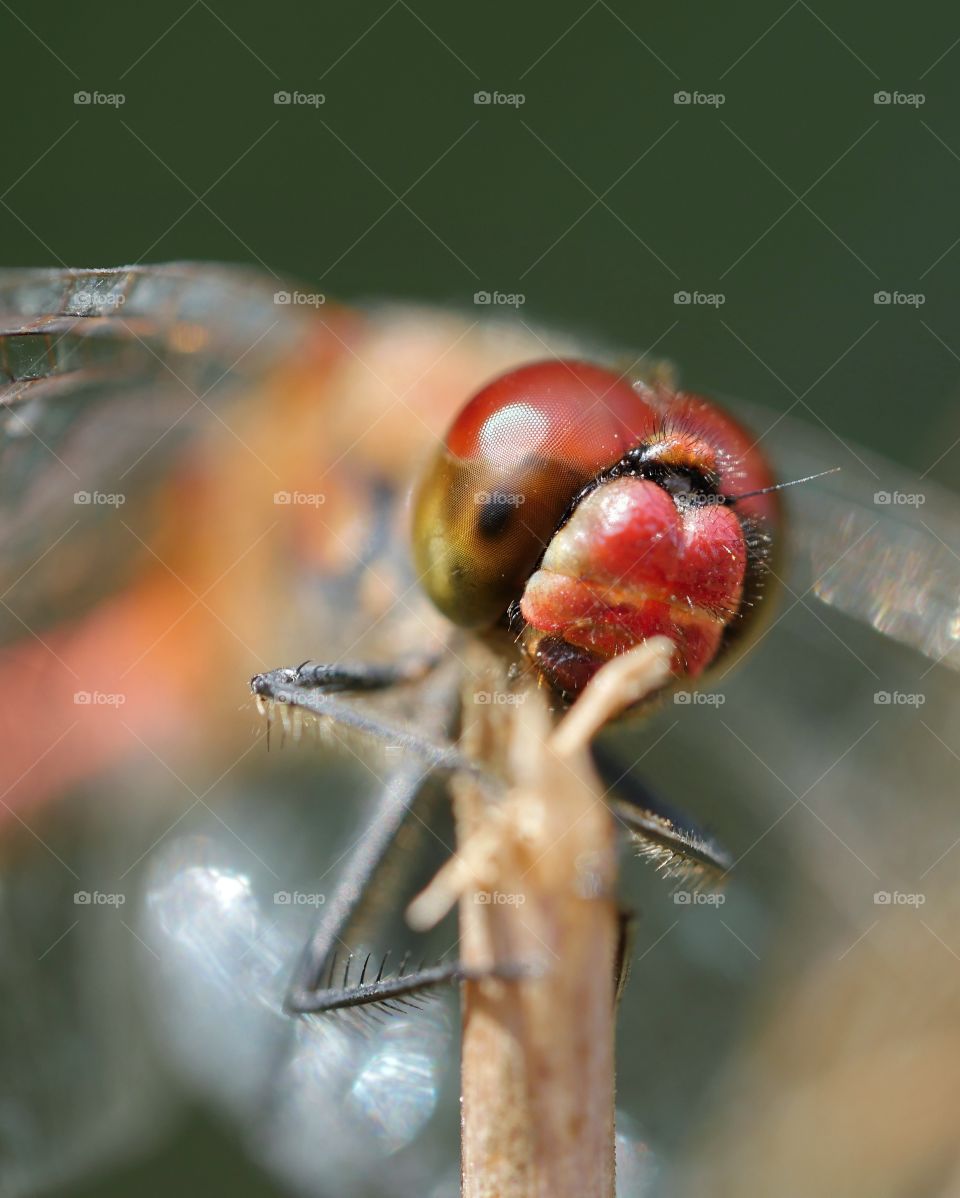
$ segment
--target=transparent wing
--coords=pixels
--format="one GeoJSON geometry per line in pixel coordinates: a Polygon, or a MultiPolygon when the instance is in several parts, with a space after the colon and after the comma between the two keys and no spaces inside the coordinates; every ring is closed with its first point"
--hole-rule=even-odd
{"type": "MultiPolygon", "coordinates": [[[[0,537],[5,548],[0,563],[0,593],[23,581],[18,598],[38,619],[55,615],[54,596],[70,592],[74,607],[114,585],[130,540],[104,533],[117,494],[132,506],[152,484],[163,478],[171,459],[236,392],[296,353],[305,325],[292,308],[274,304],[274,284],[267,276],[239,268],[177,264],[97,270],[0,272],[0,537]],[[37,561],[66,527],[71,529],[70,552],[51,561],[37,561]]],[[[0,640],[21,634],[24,626],[5,608],[0,608],[0,640]]]]}
{"type": "Polygon", "coordinates": [[[733,404],[771,457],[781,482],[840,467],[840,471],[783,492],[788,518],[785,536],[792,569],[790,585],[800,593],[812,592],[819,600],[941,664],[960,670],[960,497],[820,428],[743,403],[733,404]]]}
{"type": "MultiPolygon", "coordinates": [[[[99,270],[0,271],[0,642],[5,696],[0,715],[7,747],[2,774],[5,860],[0,908],[4,926],[3,1017],[0,1021],[0,1153],[4,1161],[4,1191],[14,1195],[34,1193],[124,1155],[134,1155],[164,1130],[169,1094],[149,1050],[133,982],[143,949],[132,935],[135,889],[118,879],[156,835],[148,780],[136,803],[122,800],[98,775],[108,763],[103,759],[73,768],[97,739],[95,731],[76,732],[72,694],[85,683],[58,624],[69,625],[129,582],[150,555],[131,533],[157,524],[150,511],[174,461],[242,388],[269,373],[302,339],[301,319],[274,304],[272,280],[230,267],[172,265],[99,270]],[[49,810],[33,810],[31,784],[60,754],[62,768],[48,779],[49,810]],[[128,529],[119,522],[118,495],[128,529]]],[[[108,616],[94,652],[105,655],[121,627],[108,616]]]]}

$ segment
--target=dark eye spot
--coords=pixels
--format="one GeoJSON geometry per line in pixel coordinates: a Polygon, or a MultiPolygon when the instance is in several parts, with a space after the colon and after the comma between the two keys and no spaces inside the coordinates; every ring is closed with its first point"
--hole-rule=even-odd
{"type": "Polygon", "coordinates": [[[510,522],[512,509],[507,496],[499,492],[493,492],[479,508],[477,520],[477,531],[480,537],[487,539],[494,539],[502,534],[510,522]]]}

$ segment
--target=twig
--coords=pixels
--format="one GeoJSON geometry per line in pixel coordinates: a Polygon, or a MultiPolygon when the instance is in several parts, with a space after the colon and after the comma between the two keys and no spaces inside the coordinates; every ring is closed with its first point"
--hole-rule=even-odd
{"type": "Polygon", "coordinates": [[[493,763],[511,784],[507,799],[491,811],[490,798],[465,777],[454,786],[460,859],[445,882],[461,886],[461,957],[468,967],[480,970],[511,965],[533,973],[516,982],[489,977],[464,986],[462,1065],[462,1195],[471,1198],[614,1198],[614,974],[619,924],[614,896],[616,865],[614,827],[586,752],[590,737],[611,714],[663,683],[671,645],[649,648],[644,664],[635,661],[592,689],[554,733],[543,693],[527,683],[505,704],[490,698],[510,693],[500,663],[488,652],[478,664],[464,706],[463,749],[469,757],[493,763]]]}

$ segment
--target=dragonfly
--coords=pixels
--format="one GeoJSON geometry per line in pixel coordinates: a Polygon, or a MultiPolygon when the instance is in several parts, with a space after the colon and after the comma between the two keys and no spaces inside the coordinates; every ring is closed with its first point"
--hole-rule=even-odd
{"type": "MultiPolygon", "coordinates": [[[[321,1193],[456,1191],[442,1060],[450,1054],[452,1016],[443,1004],[295,1017],[283,1008],[293,970],[318,910],[346,943],[339,958],[314,941],[306,990],[317,990],[319,960],[348,997],[380,971],[380,1000],[415,999],[405,965],[386,966],[372,923],[404,936],[384,884],[354,898],[397,834],[409,838],[411,801],[426,777],[470,768],[447,737],[451,679],[459,667],[449,625],[417,585],[409,548],[408,493],[465,400],[494,378],[535,361],[582,358],[668,385],[671,368],[527,324],[397,304],[351,309],[246,268],[180,264],[96,270],[0,273],[2,591],[5,836],[15,848],[8,892],[11,945],[4,1136],[13,1192],[35,1192],[145,1138],[171,1091],[197,1091],[238,1118],[246,1149],[289,1187],[321,1193]],[[324,811],[317,811],[315,756],[262,752],[267,731],[240,691],[252,671],[285,687],[294,701],[270,705],[275,741],[315,727],[321,739],[324,811]],[[93,963],[115,980],[133,953],[145,994],[113,980],[70,1029],[54,1014],[63,991],[82,995],[93,963]],[[353,694],[358,672],[321,680],[316,663],[364,662],[368,680],[400,681],[353,694]],[[162,1045],[164,1084],[134,1084],[148,1053],[144,1025],[162,1045]],[[310,836],[331,848],[331,866],[318,878],[310,836]],[[31,1046],[43,1042],[46,1064],[39,1077],[25,1067],[31,1046]],[[371,803],[381,816],[357,834],[355,808],[371,803]],[[329,808],[364,789],[352,813],[329,808]],[[95,847],[77,850],[76,827],[86,829],[95,847]],[[25,1009],[24,982],[41,997],[25,1009]]],[[[886,674],[914,670],[949,697],[951,672],[960,668],[960,571],[957,500],[858,448],[759,405],[731,404],[784,481],[823,476],[786,492],[781,611],[724,686],[739,687],[755,740],[735,747],[737,779],[756,763],[799,764],[808,727],[827,745],[828,786],[849,789],[850,718],[825,678],[844,678],[897,697],[886,674]],[[811,702],[799,662],[821,661],[811,702]],[[811,621],[791,634],[789,614],[811,621]]],[[[662,866],[724,872],[742,858],[758,861],[772,817],[743,801],[731,853],[674,810],[692,789],[680,751],[656,780],[666,804],[639,787],[628,803],[635,840],[662,866]]],[[[920,836],[905,835],[880,753],[873,757],[871,818],[855,802],[828,807],[831,847],[868,861],[867,880],[920,836]]],[[[850,870],[834,870],[802,839],[791,874],[812,885],[823,909],[852,919],[850,870]]],[[[681,737],[725,763],[740,732],[721,733],[715,705],[673,703],[681,737]]],[[[659,1173],[641,1136],[620,1135],[621,1192],[656,1192],[659,1173]]],[[[645,749],[656,766],[655,736],[624,720],[604,740],[615,777],[645,749]]],[[[912,761],[912,777],[923,778],[927,827],[949,829],[942,774],[929,750],[912,761]]],[[[423,834],[435,859],[402,865],[423,886],[452,834],[423,834]]],[[[733,1167],[746,1133],[734,1125],[724,1146],[733,1167]]],[[[918,735],[915,723],[889,739],[897,754],[918,735]]],[[[702,983],[710,968],[686,964],[674,972],[702,983]]],[[[459,976],[447,952],[435,980],[459,976]]],[[[646,1100],[637,1104],[669,1149],[646,1100]]],[[[718,822],[702,795],[695,815],[718,822]]]]}

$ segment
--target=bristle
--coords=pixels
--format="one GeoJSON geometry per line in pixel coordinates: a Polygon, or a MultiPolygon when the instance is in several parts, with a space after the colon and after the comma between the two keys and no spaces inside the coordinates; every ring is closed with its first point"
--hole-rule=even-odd
{"type": "Polygon", "coordinates": [[[725,873],[719,863],[700,857],[692,856],[676,847],[653,839],[641,833],[634,832],[630,835],[638,857],[651,864],[657,873],[670,881],[680,883],[694,890],[717,888],[723,884],[725,873]]]}

